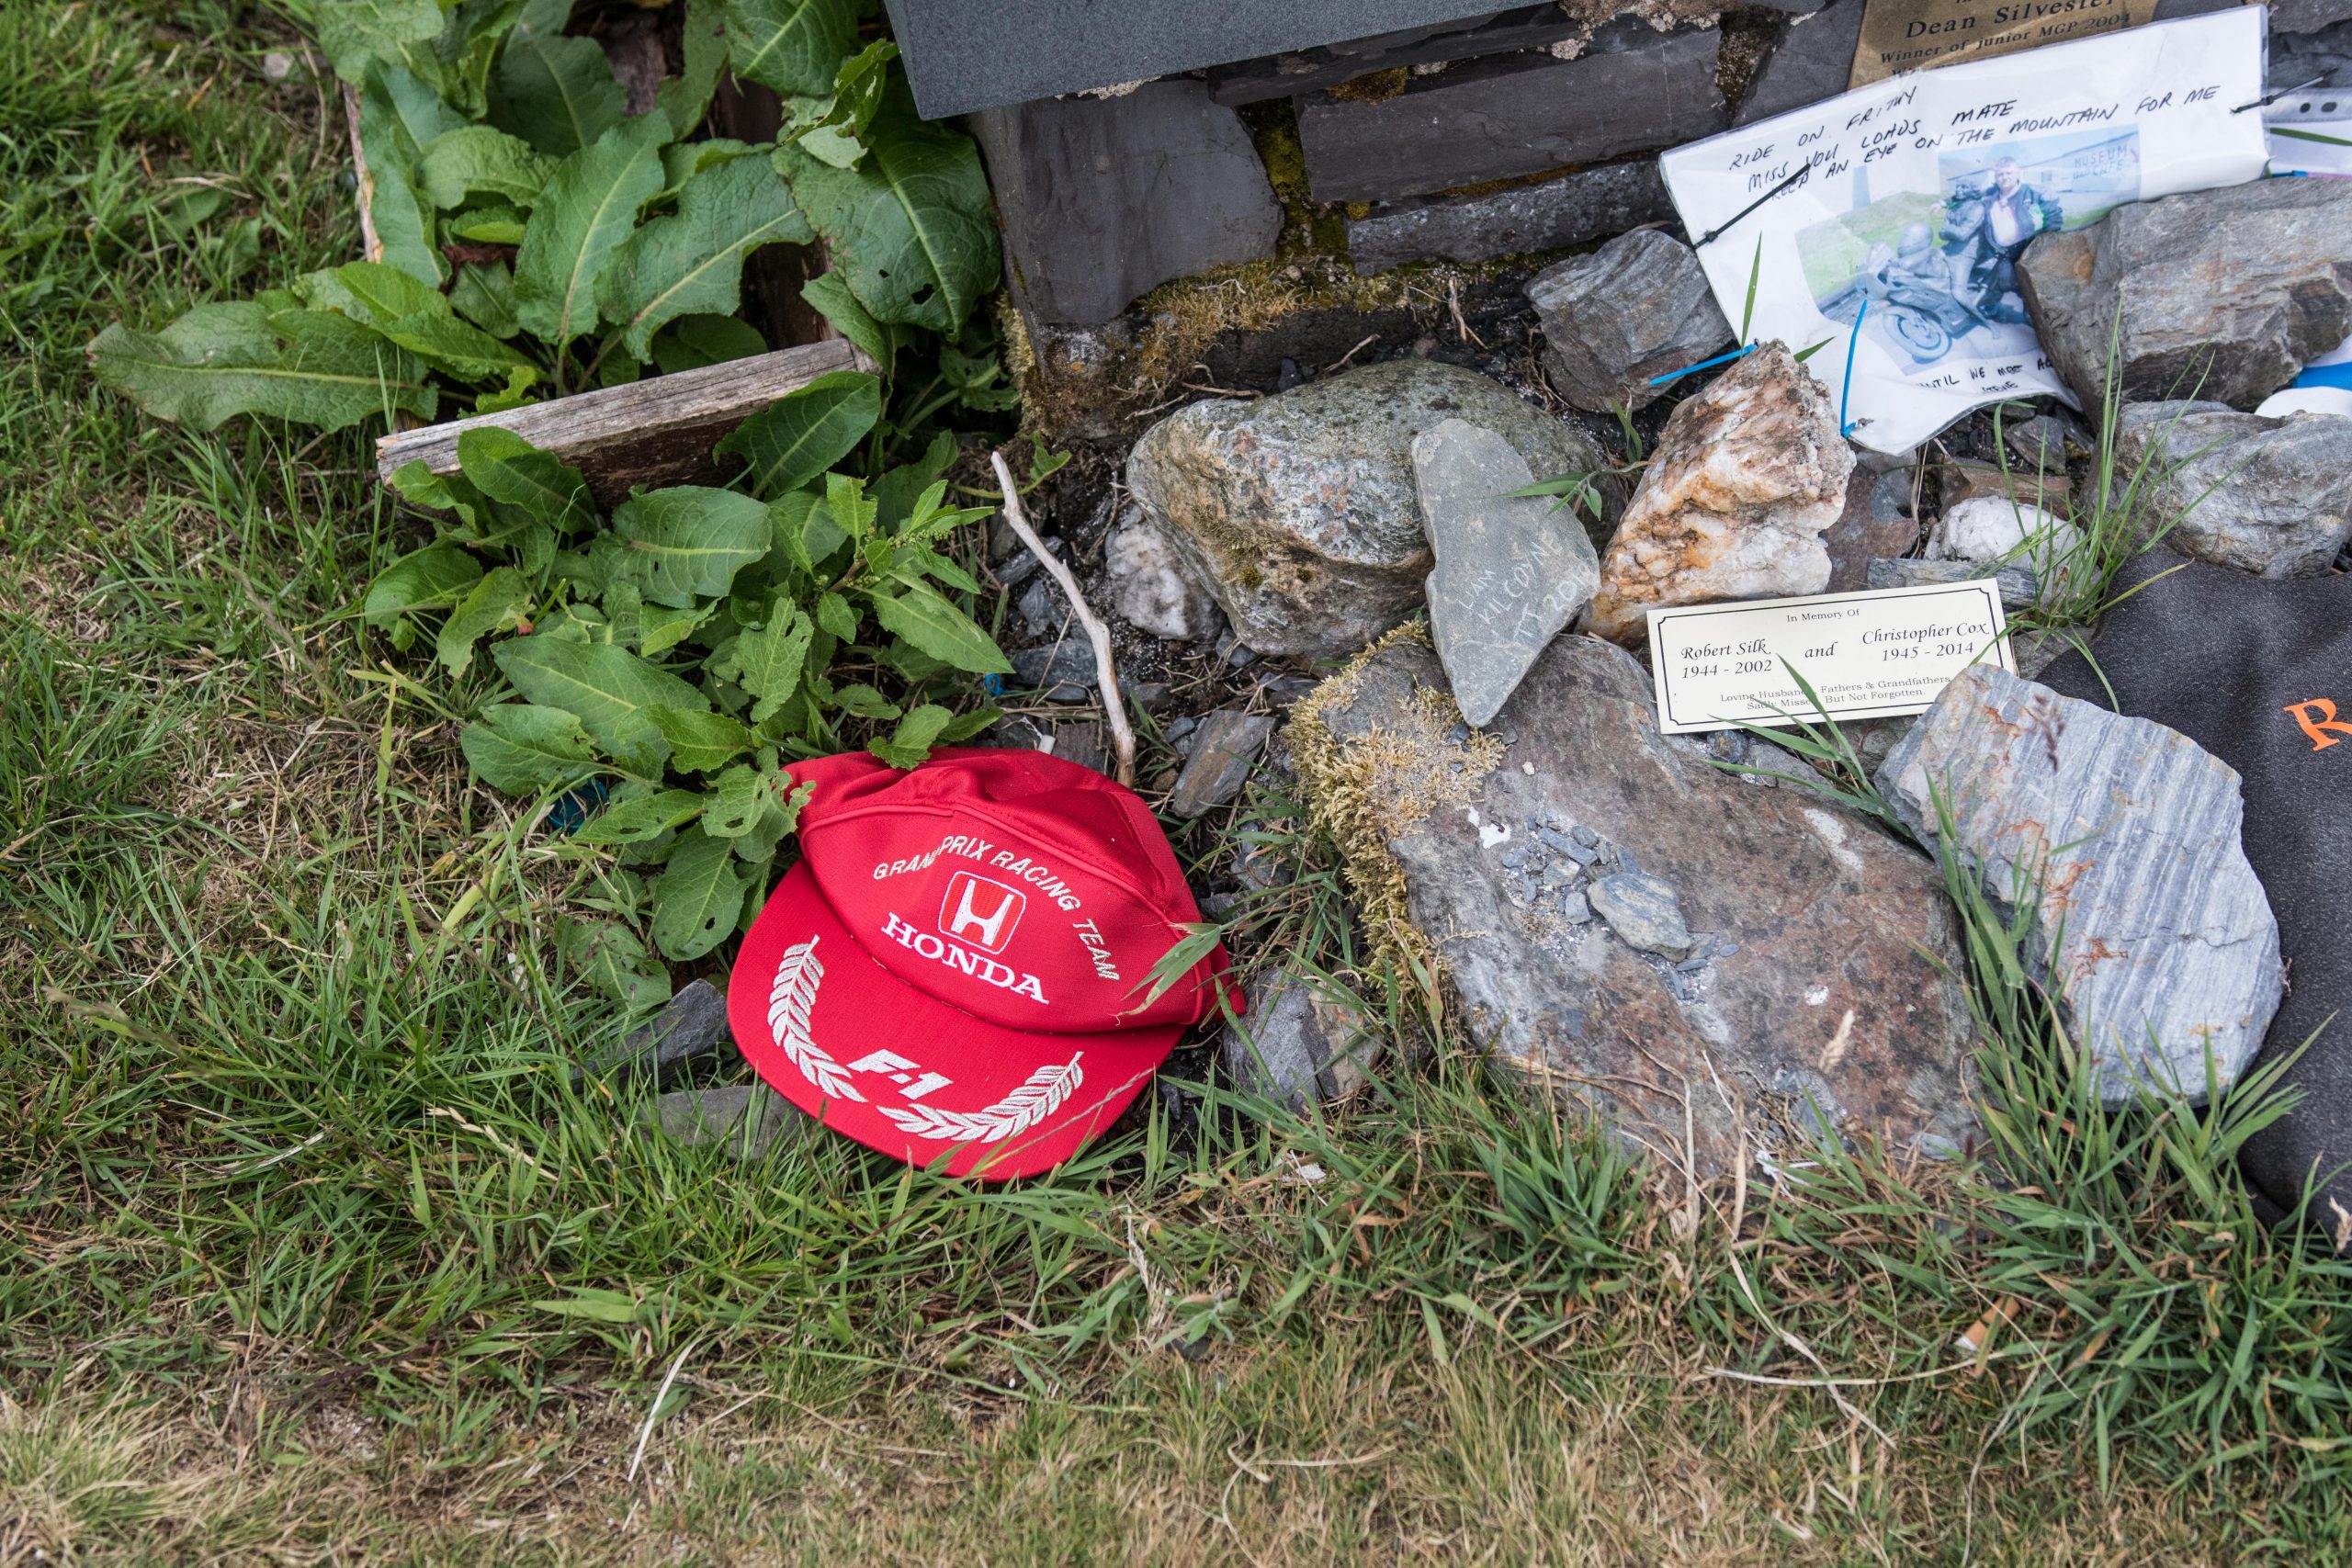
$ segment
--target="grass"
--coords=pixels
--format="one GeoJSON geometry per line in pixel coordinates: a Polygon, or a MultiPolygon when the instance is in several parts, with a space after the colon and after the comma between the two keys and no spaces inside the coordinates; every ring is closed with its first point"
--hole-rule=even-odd
{"type": "MultiPolygon", "coordinates": [[[[1337,969],[1385,1012],[1408,1060],[1341,1112],[1292,1117],[1208,1086],[1189,1112],[1164,1101],[1048,1180],[973,1190],[820,1141],[750,1166],[632,1137],[639,1091],[572,1090],[565,1068],[627,1021],[555,956],[560,921],[639,913],[622,869],[554,846],[466,781],[449,716],[353,615],[370,573],[413,538],[367,475],[363,442],[154,428],[89,385],[79,347],[117,315],[149,323],[350,254],[336,119],[313,85],[268,85],[258,60],[291,37],[266,14],[27,0],[0,11],[0,1560],[87,1562],[1690,1561],[2335,1561],[2345,1555],[2352,1292],[2342,1262],[2256,1226],[2225,1155],[2258,1102],[2103,1113],[2026,1001],[1986,1021],[1987,1137],[2004,1168],[1901,1166],[1868,1148],[1691,1194],[1623,1159],[1565,1110],[1490,1078],[1351,942],[1331,856],[1271,794],[1238,827],[1296,874],[1244,914],[1249,943],[1337,969]],[[187,222],[189,189],[228,198],[187,222]]],[[[2017,960],[1974,922],[1988,974],[2017,960]]],[[[1183,840],[1197,856],[1233,852],[1213,829],[1183,840]]]]}

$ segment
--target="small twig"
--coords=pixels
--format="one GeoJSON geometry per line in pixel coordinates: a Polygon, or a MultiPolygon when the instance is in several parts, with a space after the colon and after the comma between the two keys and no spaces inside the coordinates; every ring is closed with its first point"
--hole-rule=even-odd
{"type": "Polygon", "coordinates": [[[1474,344],[1482,350],[1487,345],[1469,328],[1460,302],[1458,279],[1449,279],[1448,299],[1453,321],[1460,339],[1474,344]]]}
{"type": "Polygon", "coordinates": [[[627,1473],[627,1480],[632,1483],[639,1470],[647,1443],[664,1400],[687,1357],[698,1342],[690,1340],[674,1359],[658,1391],[640,1430],[627,1473]]]}
{"type": "Polygon", "coordinates": [[[1118,783],[1130,788],[1134,786],[1136,746],[1117,679],[1108,630],[1087,604],[1068,567],[1046,547],[1025,515],[1017,487],[1001,453],[991,453],[992,465],[1002,490],[1005,519],[1060,587],[1090,640],[1095,656],[1105,713],[1114,733],[1118,783]]]}
{"type": "Polygon", "coordinates": [[[372,262],[381,260],[383,246],[372,220],[373,180],[366,157],[360,133],[360,107],[356,91],[345,83],[343,87],[343,98],[355,170],[356,204],[362,231],[363,259],[372,262]]]}
{"type": "Polygon", "coordinates": [[[1327,375],[1345,366],[1362,349],[1376,341],[1378,333],[1368,334],[1337,360],[1323,368],[1320,374],[1327,375]]]}

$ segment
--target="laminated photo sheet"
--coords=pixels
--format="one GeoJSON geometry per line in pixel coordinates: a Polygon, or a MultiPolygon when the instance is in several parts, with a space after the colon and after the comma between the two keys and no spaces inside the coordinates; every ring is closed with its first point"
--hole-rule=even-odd
{"type": "Polygon", "coordinates": [[[2267,155],[2263,113],[2254,106],[2263,94],[2267,8],[2249,6],[2185,20],[1899,76],[1662,155],[1662,173],[1686,230],[1698,246],[1714,296],[1729,321],[1741,322],[1754,276],[1749,339],[1784,341],[1840,400],[1840,417],[1856,443],[1886,453],[1907,451],[1973,408],[2006,398],[2066,393],[2040,345],[2018,289],[2016,258],[2037,233],[2094,223],[2120,204],[2247,181],[2262,175],[2267,155]],[[1797,182],[1744,216],[1742,210],[1792,176],[1797,182]]]}
{"type": "MultiPolygon", "coordinates": [[[[2318,85],[2304,92],[2284,96],[2265,112],[2270,133],[2270,172],[2274,175],[2352,180],[2352,89],[2318,85]]],[[[2260,404],[2256,412],[2273,415],[2302,411],[2352,415],[2352,339],[2309,363],[2289,387],[2260,404]]]]}

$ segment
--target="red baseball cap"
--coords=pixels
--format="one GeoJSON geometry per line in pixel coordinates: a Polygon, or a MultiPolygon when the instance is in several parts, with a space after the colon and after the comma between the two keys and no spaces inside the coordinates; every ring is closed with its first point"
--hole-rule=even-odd
{"type": "Polygon", "coordinates": [[[1152,968],[1201,917],[1164,834],[1138,795],[1080,764],[1033,750],[948,748],[909,773],[859,752],[792,764],[790,773],[814,789],[798,819],[801,861],[783,878],[745,939],[729,987],[729,1022],[739,1048],[769,1085],[834,1130],[912,1164],[993,1180],[1032,1174],[1057,1164],[1107,1127],[1143,1089],[1187,1027],[1216,1010],[1228,960],[1219,946],[1147,1007],[1152,968]]]}

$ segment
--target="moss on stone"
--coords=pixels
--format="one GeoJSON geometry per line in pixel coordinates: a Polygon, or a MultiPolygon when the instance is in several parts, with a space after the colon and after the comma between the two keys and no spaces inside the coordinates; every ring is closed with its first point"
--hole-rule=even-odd
{"type": "Polygon", "coordinates": [[[1336,101],[1373,104],[1385,102],[1402,94],[1409,80],[1410,71],[1403,65],[1372,72],[1351,78],[1328,89],[1327,96],[1336,101]]]}

